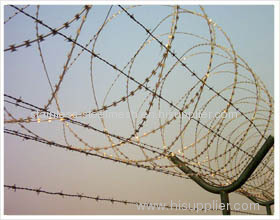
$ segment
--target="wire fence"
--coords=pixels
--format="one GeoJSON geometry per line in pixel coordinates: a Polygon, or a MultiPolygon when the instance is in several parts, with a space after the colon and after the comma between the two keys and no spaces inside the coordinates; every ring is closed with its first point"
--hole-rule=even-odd
{"type": "MultiPolygon", "coordinates": [[[[85,44],[81,39],[87,30],[88,18],[96,6],[84,5],[80,11],[57,27],[48,24],[48,21],[40,19],[42,6],[22,6],[8,5],[16,11],[4,21],[5,28],[19,13],[35,23],[36,38],[23,40],[19,43],[13,43],[4,49],[5,53],[22,51],[30,47],[38,51],[40,60],[51,94],[43,107],[5,93],[5,127],[4,132],[9,135],[60,148],[99,158],[180,178],[189,179],[191,175],[198,175],[211,184],[217,186],[227,186],[236,180],[273,130],[273,99],[263,82],[247,63],[237,53],[229,37],[218,24],[208,17],[202,5],[197,12],[180,6],[167,6],[171,11],[151,29],[135,15],[141,6],[110,6],[104,19],[91,38],[85,44]],[[99,43],[111,24],[117,24],[119,16],[143,30],[145,38],[133,54],[129,58],[125,65],[115,64],[97,51],[99,43]],[[58,99],[68,75],[73,66],[82,59],[85,53],[90,56],[89,75],[94,107],[90,110],[66,116],[62,114],[64,99],[58,99]],[[43,42],[63,39],[69,48],[66,60],[55,84],[54,85],[44,51],[43,42]],[[119,134],[107,124],[110,120],[103,115],[115,109],[121,111],[126,104],[128,116],[127,125],[134,132],[119,134]],[[139,59],[148,47],[160,47],[160,55],[157,62],[143,75],[132,74],[139,59]],[[40,136],[31,126],[47,123],[55,124],[56,122],[62,125],[64,144],[49,137],[40,136]],[[98,84],[94,81],[97,73],[96,61],[115,73],[105,78],[110,79],[110,86],[104,94],[103,103],[98,100],[98,84]],[[201,20],[207,24],[208,37],[202,36],[184,29],[180,23],[187,16],[201,20]],[[193,82],[178,94],[170,96],[167,92],[175,86],[169,83],[171,77],[180,77],[175,73],[179,67],[185,81],[193,82]],[[102,135],[106,140],[103,145],[94,145],[76,130],[82,129],[92,133],[102,135]],[[185,174],[168,160],[170,155],[178,157],[188,166],[195,170],[196,174],[185,174]],[[235,118],[219,117],[211,118],[196,117],[195,112],[206,113],[214,108],[218,110],[216,115],[225,115],[234,110],[235,118]],[[208,60],[204,61],[205,69],[194,71],[188,63],[195,57],[207,55],[208,60]],[[180,39],[190,37],[196,43],[184,51],[180,51],[180,39]],[[173,117],[152,119],[151,115],[156,112],[160,113],[167,110],[173,117]],[[166,33],[158,33],[160,28],[167,21],[171,21],[166,33]],[[101,122],[101,127],[96,126],[87,117],[94,116],[101,122]],[[13,110],[18,109],[29,112],[29,116],[13,114],[13,110]],[[226,79],[223,85],[216,85],[220,75],[226,79]],[[20,126],[20,131],[7,127],[15,125],[20,126]],[[117,92],[121,87],[125,87],[125,92],[121,94],[117,92]],[[156,134],[159,138],[157,142],[150,141],[156,134]],[[48,31],[44,34],[40,34],[40,28],[48,31]],[[175,127],[177,131],[172,136],[170,133],[175,127]],[[156,128],[151,128],[151,123],[157,123],[156,128]],[[202,47],[208,47],[207,51],[202,50],[198,51],[202,47]],[[36,13],[28,12],[30,8],[34,9],[36,13]],[[66,31],[73,29],[70,36],[66,31]],[[55,107],[58,113],[50,110],[55,107]],[[224,46],[224,40],[230,47],[224,46]],[[117,94],[117,98],[109,98],[117,94]],[[189,141],[189,135],[193,140],[189,141]]],[[[272,148],[249,180],[236,192],[246,196],[250,195],[263,201],[274,198],[274,165],[272,148]]],[[[139,203],[121,200],[52,192],[37,189],[4,185],[8,189],[31,191],[53,195],[91,199],[134,205],[139,203]]]]}

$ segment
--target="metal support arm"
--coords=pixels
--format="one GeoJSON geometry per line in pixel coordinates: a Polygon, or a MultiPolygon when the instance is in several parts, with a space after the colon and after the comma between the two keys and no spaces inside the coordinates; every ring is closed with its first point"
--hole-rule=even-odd
{"type": "Polygon", "coordinates": [[[267,215],[272,215],[271,206],[272,205],[274,204],[274,199],[267,201],[261,201],[256,198],[252,196],[247,196],[247,198],[248,198],[255,203],[257,203],[262,206],[265,206],[266,207],[267,215]]]}
{"type": "Polygon", "coordinates": [[[274,138],[270,135],[268,138],[256,155],[241,174],[238,179],[231,184],[227,186],[213,186],[206,182],[204,179],[197,175],[195,171],[188,167],[179,159],[175,156],[171,156],[169,157],[171,161],[181,169],[184,173],[188,174],[192,174],[188,176],[193,180],[199,185],[203,188],[208,191],[216,194],[220,194],[223,191],[229,193],[234,191],[240,188],[248,179],[256,169],[257,167],[268,152],[272,147],[274,143],[274,138]]]}
{"type": "MultiPolygon", "coordinates": [[[[274,138],[271,136],[269,136],[263,145],[248,165],[240,175],[237,180],[235,180],[232,184],[225,186],[217,186],[211,185],[204,180],[204,179],[197,175],[197,173],[187,166],[186,166],[184,162],[183,162],[175,156],[170,155],[169,159],[181,170],[186,174],[194,181],[203,188],[211,193],[220,194],[221,196],[222,203],[227,206],[228,200],[229,202],[228,195],[228,194],[240,188],[250,177],[256,169],[266,155],[273,146],[274,144],[274,138]]],[[[270,206],[270,204],[265,203],[266,208],[268,213],[271,213],[270,206]]],[[[230,210],[226,209],[222,211],[224,215],[228,215],[230,214],[230,210]]]]}

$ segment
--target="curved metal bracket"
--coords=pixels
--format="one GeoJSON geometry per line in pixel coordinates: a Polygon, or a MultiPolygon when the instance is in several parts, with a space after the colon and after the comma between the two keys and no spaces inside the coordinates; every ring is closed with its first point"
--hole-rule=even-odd
{"type": "Polygon", "coordinates": [[[256,198],[252,196],[245,196],[255,203],[257,203],[262,206],[265,206],[266,207],[267,215],[272,215],[271,206],[272,205],[274,205],[274,199],[267,201],[263,201],[259,200],[256,198]]]}
{"type": "MultiPolygon", "coordinates": [[[[274,138],[270,135],[265,142],[255,156],[244,170],[240,175],[238,179],[236,180],[231,184],[227,186],[215,186],[211,185],[204,180],[204,179],[197,175],[197,173],[187,166],[186,166],[184,162],[183,162],[175,156],[172,156],[172,154],[170,154],[169,159],[182,171],[186,174],[188,174],[190,178],[203,188],[211,193],[220,194],[221,196],[222,201],[225,193],[227,194],[232,192],[238,189],[247,181],[269,151],[273,146],[274,144],[274,138]]],[[[229,210],[227,210],[227,214],[229,214],[229,210]]],[[[223,212],[225,215],[226,213],[223,212]]]]}
{"type": "Polygon", "coordinates": [[[197,175],[195,171],[188,167],[179,159],[175,156],[170,155],[169,159],[181,169],[184,173],[188,174],[190,178],[193,180],[203,188],[208,191],[213,193],[218,194],[222,191],[229,193],[234,191],[238,189],[245,183],[255,170],[259,164],[273,145],[274,143],[274,138],[270,135],[268,138],[256,155],[241,174],[238,179],[231,184],[227,186],[213,186],[206,182],[204,179],[197,175]],[[193,175],[189,175],[190,174],[194,174],[193,175]]]}

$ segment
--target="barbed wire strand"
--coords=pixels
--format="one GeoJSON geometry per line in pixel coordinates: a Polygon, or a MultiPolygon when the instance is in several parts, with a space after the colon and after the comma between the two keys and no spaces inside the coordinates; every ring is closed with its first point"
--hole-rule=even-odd
{"type": "MultiPolygon", "coordinates": [[[[61,196],[62,198],[66,197],[79,198],[80,200],[83,199],[95,200],[96,202],[101,201],[105,202],[109,202],[113,204],[117,203],[127,205],[143,206],[145,203],[145,207],[147,205],[153,206],[152,205],[157,203],[153,202],[145,202],[131,201],[119,199],[115,199],[111,197],[109,198],[101,197],[97,195],[97,196],[84,195],[83,193],[78,193],[74,194],[68,193],[63,193],[64,189],[59,192],[53,192],[41,189],[43,188],[41,187],[37,188],[23,187],[17,186],[16,184],[10,185],[6,185],[5,183],[4,188],[5,188],[13,190],[15,192],[18,190],[33,192],[36,192],[39,197],[40,193],[55,196],[61,196]]],[[[190,211],[195,211],[195,210],[203,212],[206,211],[222,211],[219,209],[209,209],[205,210],[204,208],[198,210],[196,207],[192,208],[188,207],[189,212],[190,211]]],[[[166,203],[162,203],[164,204],[156,207],[155,208],[155,209],[159,208],[168,210],[172,210],[174,208],[169,205],[163,205],[166,203]]],[[[252,213],[244,211],[237,210],[233,210],[231,209],[232,212],[240,213],[250,215],[259,215],[261,214],[252,213]]]]}

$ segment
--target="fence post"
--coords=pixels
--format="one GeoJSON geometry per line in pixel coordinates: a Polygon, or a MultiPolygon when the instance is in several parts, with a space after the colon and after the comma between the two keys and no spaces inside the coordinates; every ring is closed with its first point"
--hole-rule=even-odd
{"type": "Polygon", "coordinates": [[[229,196],[227,192],[222,191],[220,194],[221,198],[221,203],[223,204],[224,208],[225,209],[222,209],[223,216],[224,215],[230,215],[230,209],[229,196]]]}

